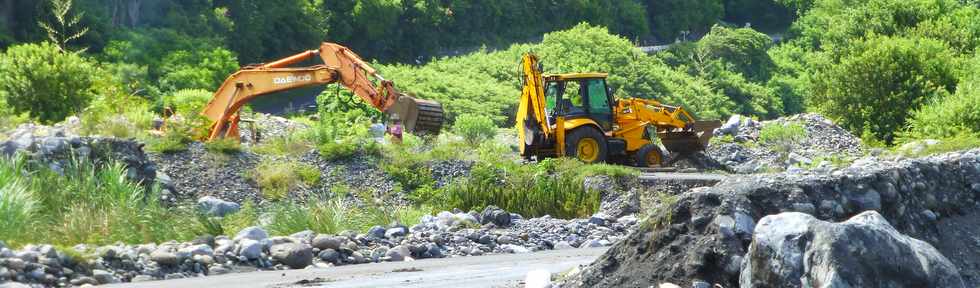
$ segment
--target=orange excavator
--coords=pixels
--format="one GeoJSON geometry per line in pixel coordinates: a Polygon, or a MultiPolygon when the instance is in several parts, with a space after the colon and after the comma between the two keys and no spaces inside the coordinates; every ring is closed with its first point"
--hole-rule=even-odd
{"type": "Polygon", "coordinates": [[[239,139],[239,110],[248,102],[263,95],[297,88],[338,83],[347,88],[366,102],[391,117],[401,121],[405,131],[417,134],[438,134],[442,126],[444,112],[440,103],[410,97],[396,90],[392,81],[385,79],[356,54],[346,47],[333,43],[323,42],[318,50],[310,50],[269,63],[248,66],[241,69],[227,78],[201,113],[211,121],[207,141],[223,138],[239,139]],[[298,63],[312,59],[319,55],[324,64],[305,67],[289,67],[298,63]],[[374,83],[369,76],[379,83],[374,83]]]}

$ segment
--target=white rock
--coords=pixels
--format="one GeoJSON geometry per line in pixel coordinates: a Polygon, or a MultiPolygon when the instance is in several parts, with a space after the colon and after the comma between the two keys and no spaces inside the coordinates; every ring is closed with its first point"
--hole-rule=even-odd
{"type": "Polygon", "coordinates": [[[546,270],[535,270],[528,272],[528,273],[525,279],[525,288],[548,288],[552,287],[551,278],[551,273],[546,270]]]}

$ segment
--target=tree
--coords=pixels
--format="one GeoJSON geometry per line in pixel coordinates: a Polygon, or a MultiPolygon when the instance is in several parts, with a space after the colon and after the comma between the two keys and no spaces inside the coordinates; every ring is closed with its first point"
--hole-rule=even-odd
{"type": "Polygon", "coordinates": [[[0,55],[0,97],[17,113],[28,113],[33,118],[44,123],[51,123],[59,121],[85,107],[95,94],[94,87],[96,80],[97,69],[91,61],[75,53],[62,53],[60,48],[50,43],[26,44],[13,46],[0,55]]]}
{"type": "Polygon", "coordinates": [[[955,89],[956,81],[955,73],[956,65],[951,52],[942,42],[932,39],[874,36],[866,40],[854,40],[838,61],[816,70],[810,104],[823,114],[835,119],[838,123],[852,131],[868,131],[880,139],[891,143],[897,131],[905,127],[909,115],[925,103],[944,97],[955,89]]]}
{"type": "MultiPolygon", "coordinates": [[[[81,27],[80,22],[84,13],[80,13],[77,15],[70,15],[72,7],[72,0],[51,0],[52,10],[53,16],[55,21],[52,23],[38,22],[39,26],[45,30],[50,41],[52,41],[59,50],[64,53],[70,51],[69,47],[69,43],[79,39],[90,30],[86,27],[81,27]]],[[[81,53],[88,49],[88,47],[78,49],[73,52],[81,53]]]]}
{"type": "Polygon", "coordinates": [[[964,75],[960,80],[955,94],[932,101],[915,112],[909,122],[910,129],[903,136],[914,139],[933,138],[943,138],[955,136],[962,133],[980,133],[980,56],[974,57],[964,75]]]}
{"type": "Polygon", "coordinates": [[[724,15],[724,8],[722,0],[651,0],[646,2],[648,14],[651,23],[650,27],[653,35],[663,40],[669,41],[681,35],[682,31],[698,34],[706,31],[724,15]]]}
{"type": "Polygon", "coordinates": [[[727,28],[717,25],[711,28],[711,32],[698,42],[698,48],[712,57],[719,59],[735,68],[737,72],[754,81],[765,82],[771,77],[770,72],[773,68],[774,64],[767,51],[772,45],[772,40],[766,35],[749,28],[727,28]]]}

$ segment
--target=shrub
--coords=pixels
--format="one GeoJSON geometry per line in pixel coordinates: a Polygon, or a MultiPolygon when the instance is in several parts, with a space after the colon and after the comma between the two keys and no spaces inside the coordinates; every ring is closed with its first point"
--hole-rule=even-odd
{"type": "Polygon", "coordinates": [[[286,198],[289,192],[301,185],[312,185],[319,181],[320,173],[317,168],[309,165],[296,162],[284,162],[279,160],[271,159],[259,164],[250,178],[257,183],[264,198],[271,200],[282,200],[286,198]]]}
{"type": "Polygon", "coordinates": [[[966,73],[968,75],[960,80],[955,94],[937,99],[924,106],[919,110],[914,112],[909,122],[910,130],[901,134],[906,143],[909,139],[942,138],[957,136],[963,134],[980,133],[980,82],[980,55],[974,59],[966,73]]]}
{"type": "Polygon", "coordinates": [[[27,44],[13,46],[0,55],[0,95],[15,114],[28,113],[33,118],[45,123],[57,122],[87,106],[95,94],[94,85],[96,76],[99,72],[91,61],[77,54],[71,53],[61,53],[57,47],[49,43],[27,44]]]}
{"type": "Polygon", "coordinates": [[[953,91],[956,83],[954,59],[945,44],[937,40],[879,36],[853,43],[838,62],[814,74],[813,96],[809,99],[818,111],[830,116],[838,123],[858,134],[866,128],[879,139],[891,143],[896,133],[905,128],[909,116],[924,104],[943,97],[953,91]]]}
{"type": "Polygon", "coordinates": [[[496,134],[496,127],[493,122],[489,117],[478,115],[465,114],[457,117],[453,127],[453,131],[464,138],[471,146],[478,146],[481,142],[492,139],[496,134]]]}
{"type": "Polygon", "coordinates": [[[478,163],[471,171],[470,176],[440,189],[429,202],[438,208],[445,209],[459,208],[465,210],[479,210],[489,205],[493,205],[529,217],[536,217],[547,215],[566,219],[587,217],[598,210],[601,192],[585,189],[582,183],[587,176],[602,175],[616,176],[635,175],[637,172],[624,167],[616,167],[608,165],[586,165],[573,159],[560,158],[558,159],[547,159],[536,164],[522,165],[515,163],[478,163]]]}
{"type": "Polygon", "coordinates": [[[164,106],[171,107],[175,112],[185,117],[190,117],[196,115],[202,111],[203,109],[213,97],[213,93],[206,90],[198,89],[182,89],[172,93],[164,97],[164,106]]]}
{"type": "Polygon", "coordinates": [[[762,144],[770,146],[771,149],[786,156],[791,150],[796,145],[807,137],[804,127],[798,123],[785,123],[783,124],[769,124],[764,126],[761,130],[759,135],[759,139],[762,144]]]}

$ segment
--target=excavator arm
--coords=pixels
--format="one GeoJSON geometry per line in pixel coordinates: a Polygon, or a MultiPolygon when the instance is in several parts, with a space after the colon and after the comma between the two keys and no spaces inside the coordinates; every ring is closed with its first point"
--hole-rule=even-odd
{"type": "Polygon", "coordinates": [[[201,113],[211,121],[208,141],[223,138],[238,138],[239,110],[250,101],[260,96],[303,87],[339,83],[369,104],[392,117],[401,120],[407,131],[422,134],[437,134],[441,129],[443,121],[443,110],[440,103],[413,98],[397,91],[391,81],[384,78],[357,55],[344,46],[332,43],[323,43],[319,50],[310,50],[266,64],[246,67],[228,77],[201,113]],[[290,68],[289,66],[315,58],[319,55],[324,64],[305,67],[290,68]],[[377,86],[369,77],[378,81],[377,86]]]}

